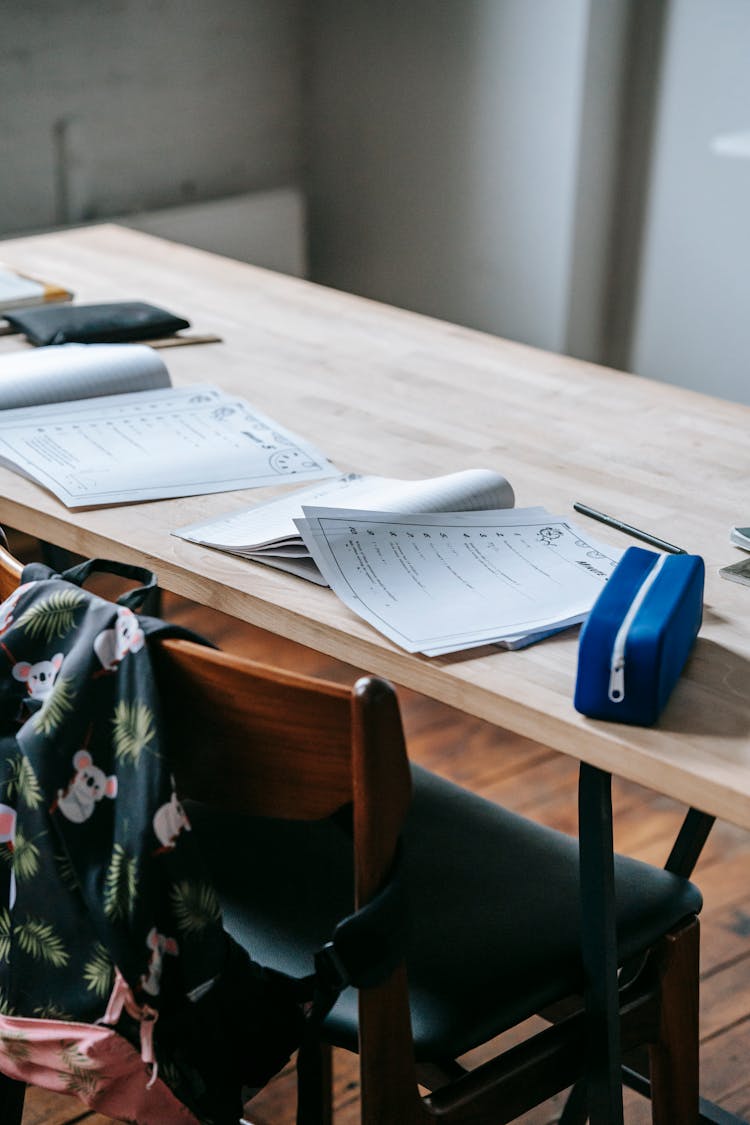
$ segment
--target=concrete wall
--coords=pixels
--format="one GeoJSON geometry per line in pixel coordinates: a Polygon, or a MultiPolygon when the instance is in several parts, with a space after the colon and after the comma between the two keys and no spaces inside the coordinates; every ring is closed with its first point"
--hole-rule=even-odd
{"type": "Polygon", "coordinates": [[[589,0],[474,0],[440,4],[432,0],[319,0],[310,7],[308,136],[313,142],[308,151],[311,273],[316,280],[551,348],[563,348],[566,339],[579,138],[589,7],[589,0]]]}
{"type": "Polygon", "coordinates": [[[287,274],[304,277],[307,273],[306,211],[304,197],[299,189],[290,187],[230,196],[216,200],[161,209],[117,218],[121,224],[176,242],[189,245],[287,274]]]}
{"type": "Polygon", "coordinates": [[[11,0],[3,7],[0,40],[0,234],[114,216],[299,183],[301,161],[301,0],[29,0],[11,0]]]}

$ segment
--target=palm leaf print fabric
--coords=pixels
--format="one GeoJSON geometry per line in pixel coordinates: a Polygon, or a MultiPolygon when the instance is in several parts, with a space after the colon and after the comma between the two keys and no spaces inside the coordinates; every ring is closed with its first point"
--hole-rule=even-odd
{"type": "MultiPolygon", "coordinates": [[[[227,945],[216,895],[202,868],[199,849],[177,796],[160,729],[159,710],[146,635],[189,635],[89,593],[45,567],[26,567],[22,587],[0,607],[0,1069],[15,1075],[28,1055],[37,1025],[64,1029],[53,1041],[58,1085],[95,1108],[109,1105],[100,1067],[72,1032],[82,1024],[112,1026],[143,1059],[140,1077],[144,1101],[163,1098],[146,1122],[237,1122],[241,1109],[239,1076],[227,1073],[227,1061],[238,1053],[221,1038],[235,1035],[224,1015],[245,987],[257,1002],[265,996],[262,970],[227,945]],[[163,1076],[177,1097],[165,1117],[163,1076]]],[[[248,1085],[260,1085],[269,1076],[249,1074],[248,1085]]],[[[255,1004],[260,1028],[262,1003],[255,1004]]]]}

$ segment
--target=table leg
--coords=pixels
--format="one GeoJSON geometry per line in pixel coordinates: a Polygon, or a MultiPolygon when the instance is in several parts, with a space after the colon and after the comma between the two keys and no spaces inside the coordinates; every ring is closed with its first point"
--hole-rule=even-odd
{"type": "Polygon", "coordinates": [[[700,811],[694,808],[690,808],[685,818],[665,865],[665,869],[687,878],[691,876],[700,855],[715,821],[715,817],[700,811]]]}
{"type": "MultiPolygon", "coordinates": [[[[579,829],[581,860],[581,918],[584,959],[589,985],[587,996],[590,1036],[602,1035],[606,1042],[595,1043],[587,1082],[577,1082],[560,1117],[560,1125],[579,1125],[587,1120],[587,1101],[590,1122],[622,1122],[622,1088],[614,1073],[616,1060],[620,1059],[620,1029],[616,983],[616,942],[614,920],[614,869],[608,861],[613,858],[611,776],[581,762],[579,786],[579,829]],[[610,1105],[617,1116],[607,1117],[610,1105]],[[597,933],[603,944],[597,948],[597,933]],[[615,983],[613,992],[613,959],[615,983]],[[613,1013],[616,1026],[613,1033],[613,1013]]],[[[716,819],[696,809],[689,809],[665,865],[666,870],[690,878],[716,819]]],[[[748,1125],[745,1120],[701,1097],[698,1121],[707,1125],[748,1125]]],[[[626,1085],[650,1099],[651,1087],[645,1067],[624,1066],[622,1076],[626,1085]]]]}
{"type": "Polygon", "coordinates": [[[587,1078],[589,1118],[591,1125],[623,1125],[619,1006],[615,917],[614,869],[611,792],[611,775],[582,762],[579,777],[579,834],[581,889],[582,952],[586,981],[585,995],[588,1033],[587,1078]]]}

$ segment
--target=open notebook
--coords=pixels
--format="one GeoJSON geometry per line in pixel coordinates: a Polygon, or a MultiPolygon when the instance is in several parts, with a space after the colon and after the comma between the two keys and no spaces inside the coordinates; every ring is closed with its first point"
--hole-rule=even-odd
{"type": "Polygon", "coordinates": [[[87,508],[272,485],[289,481],[305,481],[336,475],[336,469],[314,445],[258,411],[242,398],[227,395],[213,385],[173,387],[165,364],[149,346],[133,344],[67,344],[0,357],[0,463],[46,487],[70,508],[87,508]]]}
{"type": "Polygon", "coordinates": [[[189,541],[238,555],[291,573],[322,585],[328,585],[293,522],[304,517],[303,507],[330,507],[405,513],[465,511],[514,507],[514,492],[508,481],[499,473],[484,469],[473,469],[428,479],[408,480],[347,474],[251,508],[180,528],[174,534],[189,541]]]}

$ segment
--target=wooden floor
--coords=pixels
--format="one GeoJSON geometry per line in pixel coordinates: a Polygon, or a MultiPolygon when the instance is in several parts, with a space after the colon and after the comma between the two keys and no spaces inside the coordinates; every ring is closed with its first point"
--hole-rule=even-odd
{"type": "MultiPolygon", "coordinates": [[[[705,897],[702,918],[701,1094],[750,1121],[750,834],[725,824],[716,825],[694,876],[705,897]]],[[[411,758],[486,796],[564,831],[576,832],[576,764],[542,747],[404,690],[400,695],[411,758]]],[[[193,627],[231,651],[251,653],[270,662],[348,681],[357,671],[219,615],[167,597],[164,615],[193,627]]],[[[616,847],[624,853],[659,864],[663,863],[685,810],[668,800],[629,783],[615,780],[613,790],[616,847]]],[[[24,1125],[105,1125],[106,1119],[68,1098],[31,1089],[27,1095],[24,1125]]],[[[281,1075],[247,1107],[247,1119],[255,1125],[295,1125],[293,1075],[281,1075]]],[[[336,1059],[336,1125],[355,1125],[358,1121],[357,1061],[341,1053],[336,1059]]],[[[563,1100],[561,1096],[520,1119],[525,1125],[550,1125],[558,1119],[563,1100]]],[[[626,1093],[626,1123],[634,1125],[651,1120],[646,1103],[635,1095],[626,1093]]]]}

